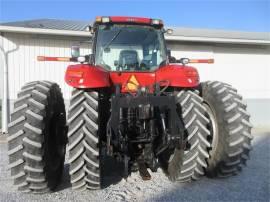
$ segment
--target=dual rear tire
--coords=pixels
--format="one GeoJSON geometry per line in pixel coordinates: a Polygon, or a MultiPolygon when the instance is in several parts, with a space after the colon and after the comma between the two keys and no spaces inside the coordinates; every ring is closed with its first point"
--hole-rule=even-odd
{"type": "Polygon", "coordinates": [[[253,137],[251,134],[252,125],[249,121],[250,116],[246,110],[247,106],[243,103],[242,98],[232,86],[218,81],[210,81],[201,84],[200,95],[194,91],[181,91],[176,94],[179,116],[183,123],[184,127],[184,139],[187,143],[185,150],[176,150],[161,155],[160,161],[163,169],[168,176],[170,180],[184,182],[194,180],[205,174],[209,177],[227,177],[238,174],[246,164],[246,162],[249,158],[249,154],[252,148],[251,143],[253,137]]]}
{"type": "Polygon", "coordinates": [[[57,84],[46,81],[38,81],[26,84],[18,94],[18,99],[15,101],[13,113],[11,115],[11,122],[9,125],[8,148],[9,164],[9,168],[11,171],[11,176],[14,181],[14,185],[21,191],[26,192],[43,193],[54,189],[60,181],[64,164],[66,139],[66,119],[64,103],[60,89],[57,84]]]}
{"type": "MultiPolygon", "coordinates": [[[[54,189],[60,181],[64,165],[65,149],[68,138],[68,143],[71,183],[73,189],[101,189],[101,147],[100,133],[105,127],[101,111],[101,94],[95,91],[73,90],[69,110],[68,121],[69,129],[67,135],[66,130],[66,119],[64,103],[60,89],[57,84],[46,81],[38,81],[26,84],[18,94],[18,98],[15,102],[9,129],[8,145],[9,165],[14,183],[20,191],[27,192],[43,193],[54,189]]],[[[249,121],[249,115],[246,110],[246,105],[242,102],[242,98],[230,85],[214,81],[202,83],[200,92],[187,90],[183,90],[176,93],[177,111],[184,127],[185,150],[179,150],[167,151],[159,157],[162,168],[171,181],[185,182],[197,179],[204,174],[211,177],[227,177],[238,173],[246,163],[250,153],[252,136],[251,131],[252,126],[249,121]]]]}
{"type": "Polygon", "coordinates": [[[210,156],[207,160],[208,165],[206,171],[207,176],[212,177],[227,177],[239,173],[249,158],[249,154],[252,148],[250,143],[253,138],[251,131],[252,126],[249,120],[250,116],[246,110],[247,106],[243,103],[242,98],[232,86],[218,81],[208,82],[202,83],[201,95],[204,101],[203,102],[204,106],[207,110],[206,116],[210,119],[210,124],[208,124],[208,128],[211,132],[211,137],[210,139],[211,147],[209,152],[210,156]]]}
{"type": "Polygon", "coordinates": [[[203,99],[199,96],[197,91],[183,90],[176,93],[176,97],[177,111],[180,119],[184,128],[184,140],[186,143],[185,145],[186,149],[182,150],[177,149],[177,148],[172,151],[166,151],[158,158],[164,171],[167,175],[170,180],[174,181],[183,182],[187,182],[193,180],[197,180],[200,176],[204,175],[204,171],[207,166],[206,160],[209,156],[208,151],[207,151],[211,144],[207,141],[207,137],[211,134],[210,133],[206,126],[209,122],[208,118],[205,116],[206,110],[203,106],[203,99]]]}
{"type": "Polygon", "coordinates": [[[74,89],[72,93],[69,110],[68,119],[69,128],[68,137],[69,162],[70,166],[70,172],[72,188],[77,190],[92,189],[100,189],[101,186],[100,153],[101,148],[100,143],[100,122],[99,109],[100,111],[99,93],[95,91],[89,91],[89,92],[82,90],[74,89]]]}
{"type": "Polygon", "coordinates": [[[99,189],[101,184],[100,172],[99,117],[99,93],[94,91],[88,92],[80,90],[74,89],[72,93],[72,98],[70,103],[68,119],[69,129],[67,134],[66,125],[66,118],[65,107],[61,90],[57,84],[46,81],[38,81],[25,84],[18,94],[18,98],[14,104],[14,110],[11,116],[11,122],[9,125],[8,148],[9,163],[8,167],[11,171],[11,176],[17,189],[23,192],[44,193],[55,189],[61,180],[64,163],[66,147],[66,143],[68,143],[71,183],[73,189],[99,189]]]}

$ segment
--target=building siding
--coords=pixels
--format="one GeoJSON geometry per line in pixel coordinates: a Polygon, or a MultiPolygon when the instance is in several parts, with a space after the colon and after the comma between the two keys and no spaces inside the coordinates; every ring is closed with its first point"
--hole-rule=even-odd
{"type": "MultiPolygon", "coordinates": [[[[69,99],[70,93],[70,87],[64,83],[64,76],[66,68],[71,63],[65,62],[41,62],[37,61],[37,56],[44,55],[49,56],[53,56],[70,57],[70,48],[72,45],[79,44],[79,41],[74,40],[49,39],[37,37],[34,35],[10,34],[5,34],[5,36],[2,40],[4,49],[7,54],[8,66],[8,77],[9,95],[9,99],[15,99],[19,90],[24,83],[37,80],[45,80],[54,81],[58,83],[61,87],[65,99],[69,99]]],[[[82,55],[90,53],[90,43],[80,43],[81,49],[81,53],[82,55]]],[[[3,67],[3,64],[0,65],[3,67]]]]}
{"type": "Polygon", "coordinates": [[[270,46],[259,46],[215,44],[209,45],[183,45],[174,43],[176,44],[169,44],[169,48],[172,50],[172,54],[178,58],[182,57],[195,58],[214,58],[214,64],[195,64],[195,65],[199,72],[202,81],[209,80],[219,80],[233,85],[245,98],[256,99],[270,99],[270,46]]]}

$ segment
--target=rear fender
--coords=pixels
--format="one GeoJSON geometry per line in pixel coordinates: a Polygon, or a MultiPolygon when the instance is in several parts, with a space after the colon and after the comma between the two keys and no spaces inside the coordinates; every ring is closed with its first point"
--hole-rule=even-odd
{"type": "Polygon", "coordinates": [[[161,84],[159,85],[168,85],[174,87],[196,87],[198,86],[200,81],[198,72],[195,68],[188,66],[178,65],[173,64],[160,68],[156,71],[156,82],[161,84]]]}
{"type": "Polygon", "coordinates": [[[98,66],[92,66],[88,64],[78,64],[76,65],[72,65],[68,66],[68,67],[65,74],[65,81],[68,85],[73,87],[76,88],[98,88],[109,87],[110,85],[109,72],[102,68],[98,66]]]}

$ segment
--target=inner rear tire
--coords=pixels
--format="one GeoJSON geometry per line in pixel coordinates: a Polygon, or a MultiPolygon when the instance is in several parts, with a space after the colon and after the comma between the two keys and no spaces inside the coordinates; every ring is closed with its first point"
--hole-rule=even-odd
{"type": "Polygon", "coordinates": [[[202,83],[202,96],[204,100],[204,104],[207,110],[207,115],[210,119],[209,129],[211,130],[212,141],[211,142],[210,158],[208,160],[208,166],[206,170],[207,176],[212,177],[227,177],[238,173],[246,163],[247,159],[249,159],[249,153],[251,149],[251,142],[252,138],[251,131],[252,126],[249,121],[249,115],[246,110],[246,104],[243,103],[242,98],[233,87],[224,83],[216,81],[211,81],[202,83]]]}
{"type": "Polygon", "coordinates": [[[100,159],[100,127],[99,118],[100,120],[99,111],[100,101],[99,93],[95,91],[90,91],[88,92],[83,90],[73,89],[69,110],[68,119],[69,128],[68,137],[69,160],[70,166],[70,172],[72,188],[77,190],[92,189],[101,189],[100,159]]]}
{"type": "Polygon", "coordinates": [[[60,181],[62,174],[65,154],[66,136],[66,119],[64,102],[62,96],[61,90],[57,84],[46,81],[39,81],[28,83],[22,87],[22,90],[18,93],[18,97],[14,104],[14,109],[11,115],[11,122],[9,125],[8,148],[9,162],[9,169],[11,169],[11,176],[14,180],[14,184],[20,191],[27,192],[43,193],[54,189],[60,181]]]}
{"type": "Polygon", "coordinates": [[[209,122],[208,118],[205,117],[205,109],[202,104],[202,98],[195,92],[189,90],[185,91],[184,90],[177,93],[176,96],[177,108],[180,119],[184,126],[184,139],[186,142],[186,149],[184,150],[175,149],[174,151],[170,151],[164,152],[159,159],[162,167],[165,172],[170,180],[175,181],[184,182],[188,182],[192,180],[196,180],[202,175],[204,175],[204,170],[207,166],[206,160],[209,156],[207,150],[210,146],[210,144],[207,140],[207,138],[210,134],[210,131],[205,127],[209,122]]]}

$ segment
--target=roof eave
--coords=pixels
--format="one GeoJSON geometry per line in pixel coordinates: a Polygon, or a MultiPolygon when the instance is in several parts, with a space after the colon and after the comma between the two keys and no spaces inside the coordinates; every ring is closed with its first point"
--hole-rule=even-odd
{"type": "Polygon", "coordinates": [[[205,37],[200,37],[182,36],[165,36],[165,39],[169,41],[177,41],[202,42],[222,43],[239,44],[243,44],[260,45],[270,45],[270,41],[266,40],[262,40],[244,39],[224,38],[205,37]]]}
{"type": "Polygon", "coordinates": [[[50,29],[32,28],[19,27],[7,26],[1,26],[0,24],[0,32],[7,32],[31,34],[42,34],[53,35],[70,36],[74,36],[89,37],[91,36],[90,32],[82,31],[63,30],[50,29]]]}
{"type": "MultiPolygon", "coordinates": [[[[242,44],[264,45],[270,45],[270,41],[268,40],[264,40],[244,39],[224,38],[203,37],[197,37],[173,35],[167,35],[166,34],[165,39],[169,41],[179,41],[196,42],[221,43],[242,44]]],[[[84,31],[60,30],[52,29],[30,28],[20,27],[7,26],[4,26],[0,25],[0,32],[7,32],[31,34],[38,34],[53,35],[70,36],[85,37],[89,37],[93,36],[89,33],[90,32],[84,31]]]]}

